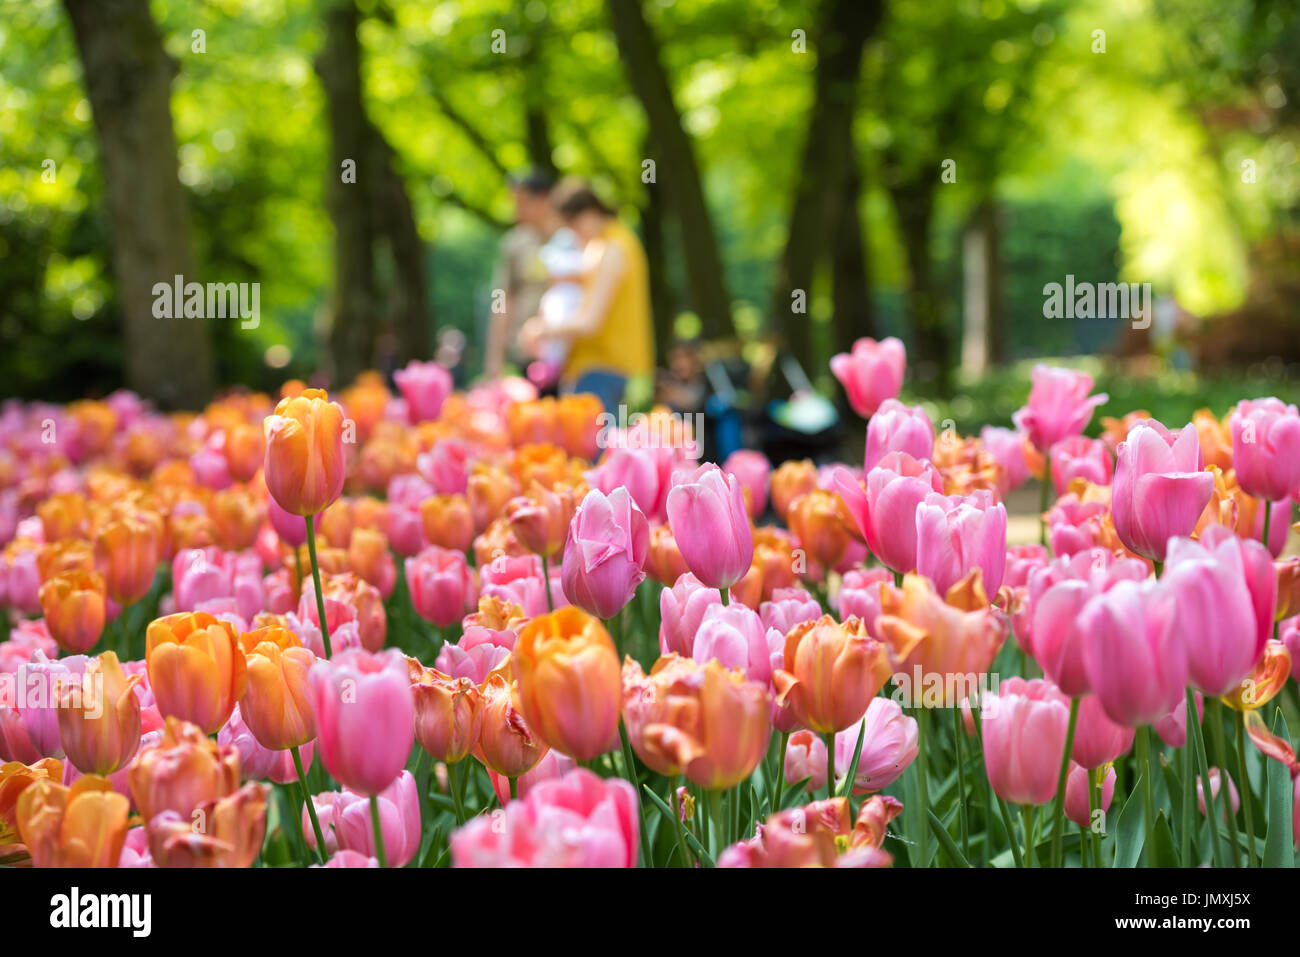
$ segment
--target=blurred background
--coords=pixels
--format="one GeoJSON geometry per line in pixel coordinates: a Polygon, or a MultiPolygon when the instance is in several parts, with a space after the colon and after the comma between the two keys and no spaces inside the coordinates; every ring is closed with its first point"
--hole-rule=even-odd
{"type": "Polygon", "coordinates": [[[861,336],[899,336],[909,352],[907,397],[968,434],[1022,404],[1034,360],[1063,357],[1094,372],[1113,416],[1141,406],[1179,425],[1201,406],[1222,414],[1242,395],[1300,399],[1300,12],[1294,2],[1257,0],[159,0],[1,0],[0,33],[0,373],[3,395],[62,401],[130,386],[167,407],[197,407],[231,385],[271,391],[291,375],[337,387],[369,366],[388,372],[412,358],[438,357],[465,384],[480,375],[500,242],[515,213],[506,174],[530,167],[589,178],[647,249],[658,359],[739,409],[764,407],[804,388],[843,402],[826,362],[861,336]],[[151,285],[178,273],[202,281],[260,283],[260,323],[153,318],[151,285]],[[1144,330],[1123,319],[1045,318],[1045,285],[1075,281],[1151,283],[1154,321],[1144,330]],[[357,163],[356,183],[343,183],[345,160],[357,163]]]}

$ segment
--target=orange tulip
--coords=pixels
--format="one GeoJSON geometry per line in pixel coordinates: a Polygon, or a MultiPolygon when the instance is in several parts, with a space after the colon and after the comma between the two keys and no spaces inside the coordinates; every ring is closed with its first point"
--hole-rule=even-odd
{"type": "Polygon", "coordinates": [[[560,397],[556,404],[556,423],[557,439],[570,456],[590,461],[595,459],[598,449],[597,443],[600,430],[600,417],[604,410],[603,403],[597,396],[590,394],[573,394],[560,397]]]}
{"type": "Polygon", "coordinates": [[[147,822],[151,856],[158,866],[168,868],[246,868],[252,866],[261,850],[265,836],[267,797],[270,789],[265,784],[250,782],[231,795],[199,803],[187,817],[170,810],[147,822]]]}
{"type": "Polygon", "coordinates": [[[502,517],[493,521],[483,533],[476,537],[473,543],[473,551],[477,567],[483,568],[494,559],[501,556],[518,556],[532,554],[516,536],[508,519],[502,517]]]}
{"type": "Polygon", "coordinates": [[[97,642],[104,628],[106,616],[105,586],[103,578],[97,572],[76,570],[62,573],[51,579],[40,587],[39,600],[49,631],[61,647],[72,653],[84,653],[97,642]]]}
{"type": "Polygon", "coordinates": [[[41,582],[44,583],[65,572],[72,571],[94,572],[95,568],[93,549],[89,542],[81,539],[66,539],[41,546],[37,554],[37,567],[41,582]]]}
{"type": "Polygon", "coordinates": [[[421,503],[419,509],[426,537],[431,544],[461,552],[468,550],[475,534],[475,528],[468,500],[464,495],[433,495],[421,503]]]}
{"type": "Polygon", "coordinates": [[[864,622],[854,616],[841,625],[827,614],[820,619],[797,624],[787,635],[784,648],[784,667],[773,673],[773,687],[778,692],[777,703],[790,708],[801,724],[816,732],[824,734],[841,731],[860,721],[872,699],[888,679],[890,672],[887,646],[867,636],[864,622]]]}
{"type": "Polygon", "coordinates": [[[725,668],[712,658],[705,666],[672,653],[660,658],[647,677],[634,659],[625,659],[622,676],[624,721],[633,750],[651,769],[666,775],[684,774],[694,783],[709,790],[725,790],[748,778],[765,756],[771,739],[770,697],[764,684],[747,679],[742,671],[725,668]]]}
{"type": "Polygon", "coordinates": [[[482,463],[475,463],[468,478],[466,496],[476,532],[480,533],[502,514],[506,503],[518,493],[518,486],[510,472],[503,468],[482,463]]]}
{"type": "Polygon", "coordinates": [[[108,775],[127,765],[135,755],[140,745],[142,728],[140,702],[133,689],[142,681],[141,675],[126,675],[114,651],[106,651],[88,665],[79,685],[68,686],[61,683],[57,716],[61,743],[69,761],[84,774],[108,775]]]}
{"type": "MultiPolygon", "coordinates": [[[[907,574],[901,589],[887,583],[881,586],[882,616],[877,620],[876,628],[889,648],[893,668],[910,676],[918,666],[924,675],[981,675],[987,672],[1007,633],[1007,621],[1001,612],[989,606],[979,570],[975,569],[950,589],[946,598],[939,596],[931,582],[922,576],[907,574]]],[[[942,706],[954,706],[959,702],[946,700],[942,706]]],[[[943,681],[946,696],[952,682],[943,681]]]]}
{"type": "Polygon", "coordinates": [[[573,491],[561,484],[552,489],[533,481],[529,486],[526,494],[510,500],[505,506],[505,514],[517,539],[532,552],[548,558],[563,548],[576,507],[573,491]]]}
{"type": "Polygon", "coordinates": [[[323,594],[327,601],[337,601],[355,610],[361,644],[367,651],[376,652],[383,647],[387,634],[387,617],[382,595],[377,588],[358,576],[349,572],[327,574],[322,581],[323,594]]]}
{"type": "Polygon", "coordinates": [[[482,699],[480,732],[473,755],[489,769],[507,778],[517,778],[535,767],[550,749],[531,729],[513,701],[513,682],[499,669],[491,673],[480,688],[482,699]]]}
{"type": "Polygon", "coordinates": [[[149,624],[146,633],[146,661],[150,685],[161,713],[195,723],[206,733],[216,733],[228,719],[235,704],[243,694],[247,683],[245,662],[232,625],[204,612],[185,612],[163,617],[149,624]]]}
{"type": "Polygon", "coordinates": [[[667,587],[672,587],[680,576],[689,570],[672,534],[670,526],[665,524],[651,528],[649,545],[645,570],[649,576],[667,587]]]}
{"type": "Polygon", "coordinates": [[[527,489],[534,480],[545,488],[550,488],[557,482],[565,478],[567,473],[567,457],[562,449],[548,443],[522,445],[516,448],[511,467],[519,487],[527,489]]]}
{"type": "Polygon", "coordinates": [[[82,494],[74,492],[65,492],[51,495],[38,503],[36,507],[36,512],[42,523],[46,540],[51,542],[66,539],[86,538],[89,527],[89,512],[87,499],[82,494]]]}
{"type": "Polygon", "coordinates": [[[225,550],[242,550],[252,546],[266,517],[265,505],[257,500],[246,488],[233,487],[214,493],[209,509],[217,544],[225,550]]]}
{"type": "Polygon", "coordinates": [[[233,745],[221,747],[192,723],[168,717],[160,741],[142,749],[128,772],[131,793],[143,819],[148,822],[164,811],[173,810],[187,819],[200,804],[233,794],[239,786],[240,774],[239,753],[233,745]]]}
{"type": "Polygon", "coordinates": [[[130,803],[126,797],[115,792],[107,779],[85,774],[68,787],[48,779],[36,780],[18,796],[16,811],[18,833],[31,855],[33,866],[40,867],[108,868],[117,866],[125,838],[130,803]]]}
{"type": "Polygon", "coordinates": [[[556,433],[556,400],[552,397],[545,397],[541,399],[514,403],[506,408],[506,420],[511,446],[522,447],[529,443],[543,443],[549,441],[556,433]]]}
{"type": "Polygon", "coordinates": [[[572,605],[533,619],[519,633],[513,656],[520,708],[527,722],[553,749],[585,762],[612,749],[617,744],[620,703],[620,668],[613,640],[597,618],[572,605]]]}
{"type": "Polygon", "coordinates": [[[276,407],[275,412],[264,420],[266,450],[264,477],[268,490],[282,508],[293,514],[307,516],[316,514],[335,501],[341,493],[345,476],[344,431],[345,423],[343,409],[336,403],[330,402],[325,390],[307,389],[295,397],[283,399],[276,407]]]}
{"type": "Polygon", "coordinates": [[[16,805],[21,793],[38,780],[62,781],[64,765],[56,758],[42,758],[29,766],[17,761],[0,764],[0,860],[11,855],[18,840],[16,825],[16,805]]]}
{"type": "Polygon", "coordinates": [[[850,536],[842,515],[839,495],[823,489],[814,489],[796,498],[789,506],[787,516],[789,527],[811,559],[825,568],[832,569],[842,561],[850,543],[850,536]]]}
{"type": "Polygon", "coordinates": [[[1291,673],[1292,663],[1291,653],[1283,642],[1270,639],[1250,675],[1242,680],[1238,688],[1221,698],[1224,704],[1237,711],[1245,712],[1259,709],[1279,694],[1284,687],[1291,673]]]}
{"type": "Polygon", "coordinates": [[[245,653],[247,685],[240,701],[240,715],[252,734],[263,747],[273,750],[284,750],[307,743],[316,737],[316,723],[308,676],[316,657],[309,649],[302,647],[296,635],[284,628],[267,627],[240,635],[240,644],[245,653]]]}
{"type": "Polygon", "coordinates": [[[263,464],[265,453],[265,439],[263,431],[257,424],[242,422],[227,430],[223,449],[230,474],[236,481],[246,482],[253,478],[263,464]]]}
{"type": "Polygon", "coordinates": [[[1208,409],[1201,409],[1193,414],[1192,423],[1198,434],[1206,466],[1216,466],[1225,471],[1232,469],[1232,439],[1229,427],[1208,409]]]}
{"type": "Polygon", "coordinates": [[[345,499],[340,499],[324,509],[320,518],[319,537],[330,546],[336,548],[347,548],[350,544],[354,523],[352,503],[345,499]]]}
{"type": "Polygon", "coordinates": [[[391,594],[395,585],[397,572],[396,563],[388,546],[387,536],[377,529],[358,527],[353,530],[347,553],[349,569],[361,579],[373,586],[386,598],[391,594]]]}
{"type": "Polygon", "coordinates": [[[1291,556],[1275,562],[1277,578],[1277,605],[1275,620],[1280,621],[1300,614],[1300,556],[1291,556]]]}
{"type": "Polygon", "coordinates": [[[817,468],[811,460],[785,461],[773,471],[770,481],[772,508],[783,520],[787,519],[789,507],[797,497],[817,488],[817,468]]]}
{"type": "Polygon", "coordinates": [[[480,733],[482,694],[468,677],[453,678],[434,669],[427,669],[415,659],[408,657],[407,662],[411,680],[415,712],[414,729],[419,744],[436,760],[452,764],[465,758],[478,739],[480,733]]]}
{"type": "Polygon", "coordinates": [[[157,513],[140,511],[124,516],[103,526],[95,537],[96,564],[106,583],[108,597],[120,605],[127,606],[143,598],[152,586],[157,566],[162,558],[163,520],[157,513]]]}
{"type": "Polygon", "coordinates": [[[465,628],[476,625],[496,631],[510,630],[517,633],[528,620],[519,604],[496,596],[484,595],[479,598],[477,611],[467,616],[463,621],[465,628]]]}

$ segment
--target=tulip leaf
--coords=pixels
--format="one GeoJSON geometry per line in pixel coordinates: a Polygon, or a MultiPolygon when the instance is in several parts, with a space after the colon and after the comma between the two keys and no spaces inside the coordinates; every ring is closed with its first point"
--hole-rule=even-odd
{"type": "MultiPolygon", "coordinates": [[[[643,785],[643,790],[662,815],[664,815],[668,824],[673,827],[677,826],[672,810],[657,793],[647,785],[643,785]]],[[[710,856],[689,828],[683,828],[685,840],[692,850],[707,867],[714,867],[714,862],[710,856]]]]}
{"type": "Polygon", "coordinates": [[[1157,814],[1151,842],[1151,850],[1148,860],[1148,866],[1166,868],[1178,867],[1180,864],[1168,818],[1163,808],[1157,814]]]}
{"type": "Polygon", "coordinates": [[[1135,778],[1130,794],[1121,811],[1115,826],[1115,847],[1114,868],[1132,868],[1136,866],[1142,850],[1145,834],[1142,810],[1141,785],[1142,777],[1140,773],[1135,778]]]}
{"type": "Polygon", "coordinates": [[[967,868],[971,866],[959,849],[949,833],[942,823],[932,810],[927,809],[927,813],[931,830],[935,833],[941,847],[958,866],[967,868]]]}
{"type": "Polygon", "coordinates": [[[806,777],[794,783],[783,795],[780,809],[784,810],[802,803],[806,803],[808,796],[805,792],[808,785],[812,777],[806,777]]]}
{"type": "Polygon", "coordinates": [[[841,796],[847,798],[851,797],[856,780],[857,772],[865,737],[866,723],[864,718],[859,726],[859,730],[853,755],[841,792],[841,796]]]}
{"type": "MultiPolygon", "coordinates": [[[[1295,862],[1293,841],[1292,804],[1293,797],[1292,782],[1288,769],[1279,761],[1268,761],[1266,774],[1267,786],[1268,826],[1262,863],[1263,867],[1293,867],[1295,862]]],[[[1289,740],[1289,730],[1279,707],[1272,732],[1284,740],[1289,740]]]]}

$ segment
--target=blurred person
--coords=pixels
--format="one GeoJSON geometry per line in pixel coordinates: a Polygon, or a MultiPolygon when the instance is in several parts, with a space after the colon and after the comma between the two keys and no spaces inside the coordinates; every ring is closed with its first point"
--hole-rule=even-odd
{"type": "Polygon", "coordinates": [[[491,288],[504,291],[503,308],[499,311],[494,307],[490,314],[484,358],[484,375],[490,381],[500,378],[508,361],[523,370],[530,358],[519,345],[519,332],[525,320],[537,314],[540,302],[548,283],[548,273],[539,254],[543,246],[563,224],[549,196],[556,183],[552,174],[542,169],[534,169],[509,179],[515,206],[515,224],[501,239],[498,264],[491,288]]]}
{"type": "Polygon", "coordinates": [[[559,185],[550,198],[562,219],[577,237],[583,251],[582,300],[575,313],[555,325],[536,315],[521,329],[521,345],[537,356],[550,340],[562,340],[570,346],[563,368],[561,391],[597,394],[608,411],[621,404],[630,378],[650,377],[653,372],[653,344],[647,263],[642,244],[586,183],[572,182],[559,185]]]}

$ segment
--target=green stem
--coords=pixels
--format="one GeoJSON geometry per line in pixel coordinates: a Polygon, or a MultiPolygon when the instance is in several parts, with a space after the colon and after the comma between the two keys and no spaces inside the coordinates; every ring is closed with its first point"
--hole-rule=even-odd
{"type": "Polygon", "coordinates": [[[730,603],[729,588],[720,588],[721,604],[727,607],[730,603]]]}
{"type": "Polygon", "coordinates": [[[513,777],[508,778],[509,784],[509,795],[512,802],[517,800],[517,791],[518,783],[517,778],[513,777]]]}
{"type": "Polygon", "coordinates": [[[1212,858],[1216,867],[1220,866],[1220,835],[1214,811],[1215,802],[1210,779],[1201,723],[1195,704],[1195,693],[1190,687],[1187,691],[1188,721],[1188,734],[1194,735],[1194,745],[1198,768],[1201,778],[1203,795],[1207,813],[1211,824],[1211,838],[1212,858]]]}
{"type": "Polygon", "coordinates": [[[725,847],[725,835],[726,827],[722,803],[722,791],[712,789],[707,792],[710,816],[709,835],[710,855],[716,863],[725,847]]]}
{"type": "Polygon", "coordinates": [[[1021,805],[1021,813],[1024,836],[1024,858],[1026,862],[1026,867],[1031,868],[1036,867],[1034,839],[1033,805],[1021,805]]]}
{"type": "Polygon", "coordinates": [[[1143,810],[1146,841],[1153,841],[1155,819],[1154,792],[1150,760],[1150,728],[1145,724],[1136,730],[1136,749],[1137,763],[1142,779],[1142,788],[1143,810]]]}
{"type": "Polygon", "coordinates": [[[1049,502],[1049,491],[1052,482],[1051,475],[1050,445],[1044,452],[1044,472],[1040,492],[1040,507],[1039,511],[1040,527],[1040,544],[1045,547],[1047,543],[1047,529],[1046,514],[1049,502]]]}
{"type": "Polygon", "coordinates": [[[1269,544],[1269,532],[1271,521],[1271,516],[1273,504],[1272,501],[1266,498],[1264,509],[1264,520],[1262,534],[1262,543],[1267,550],[1269,544]]]}
{"type": "MultiPolygon", "coordinates": [[[[619,728],[621,740],[623,757],[625,765],[625,778],[631,783],[636,794],[640,794],[640,785],[634,763],[635,759],[624,724],[620,723],[619,728]]],[[[642,824],[639,828],[643,861],[643,866],[648,867],[653,866],[652,849],[649,842],[649,835],[646,827],[642,824]]]]}
{"type": "Polygon", "coordinates": [[[453,802],[454,811],[458,827],[465,823],[465,814],[460,792],[460,772],[459,768],[460,762],[451,762],[446,765],[448,774],[448,789],[453,802]]]}
{"type": "Polygon", "coordinates": [[[316,543],[313,516],[305,516],[309,554],[319,617],[319,623],[326,658],[332,658],[332,650],[327,622],[326,610],[320,576],[316,550],[316,543]]]}
{"type": "Polygon", "coordinates": [[[775,794],[771,810],[774,814],[780,810],[785,780],[785,773],[786,751],[788,746],[789,732],[781,732],[779,739],[779,749],[778,765],[775,783],[775,794]]]}
{"type": "Polygon", "coordinates": [[[1193,699],[1188,705],[1190,709],[1187,715],[1188,731],[1182,751],[1183,794],[1182,821],[1180,840],[1180,858],[1183,867],[1195,867],[1191,853],[1191,835],[1196,823],[1195,798],[1195,790],[1196,764],[1193,741],[1190,732],[1190,726],[1197,718],[1193,699]]]}
{"type": "Polygon", "coordinates": [[[549,559],[544,553],[541,557],[543,572],[543,576],[544,588],[546,596],[548,613],[554,613],[554,608],[553,597],[551,591],[549,569],[549,559]]]}
{"type": "Polygon", "coordinates": [[[1258,866],[1255,843],[1255,832],[1253,818],[1253,794],[1246,763],[1244,743],[1244,712],[1234,710],[1235,718],[1237,758],[1238,758],[1238,788],[1244,808],[1249,866],[1254,867],[1258,866]]]}
{"type": "Polygon", "coordinates": [[[823,732],[823,738],[827,751],[826,786],[828,800],[835,796],[835,736],[834,732],[823,732]]]}
{"type": "MultiPolygon", "coordinates": [[[[967,792],[963,742],[964,730],[962,725],[960,708],[955,706],[952,710],[957,766],[957,777],[959,788],[958,806],[963,855],[969,860],[971,856],[969,842],[969,829],[967,815],[967,792]]],[[[972,707],[978,706],[974,703],[972,707]]]]}
{"type": "MultiPolygon", "coordinates": [[[[1093,868],[1101,869],[1100,837],[1094,826],[1095,812],[1100,805],[1104,794],[1104,776],[1101,787],[1097,786],[1095,778],[1095,769],[1089,769],[1088,774],[1089,818],[1088,830],[1092,852],[1093,868]]],[[[1081,848],[1081,855],[1084,853],[1081,848]]]]}
{"type": "Polygon", "coordinates": [[[388,868],[387,858],[380,819],[378,796],[372,794],[369,799],[372,825],[377,859],[381,868],[388,868]]]}
{"type": "Polygon", "coordinates": [[[1073,744],[1076,732],[1080,701],[1079,697],[1073,697],[1071,701],[1064,751],[1061,760],[1058,775],[1051,858],[1052,865],[1056,867],[1064,867],[1063,836],[1067,824],[1064,813],[1065,793],[1073,744]]]}
{"type": "MultiPolygon", "coordinates": [[[[1207,717],[1215,747],[1216,763],[1220,771],[1220,793],[1224,806],[1224,818],[1228,825],[1232,855],[1232,867],[1239,867],[1241,863],[1241,851],[1238,836],[1235,815],[1231,809],[1231,793],[1227,763],[1227,756],[1223,730],[1221,699],[1211,698],[1207,703],[1207,717]]],[[[1219,819],[1214,818],[1214,825],[1217,831],[1219,819]]]]}
{"type": "Polygon", "coordinates": [[[926,709],[923,705],[915,709],[918,729],[918,752],[914,763],[918,773],[917,787],[920,827],[918,838],[920,860],[925,867],[929,859],[929,823],[928,818],[929,806],[928,783],[928,715],[926,709]]]}
{"type": "Polygon", "coordinates": [[[326,864],[326,844],[309,788],[307,783],[298,745],[290,749],[302,794],[308,812],[316,843],[317,851],[321,864],[326,864]]]}

